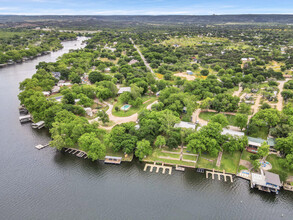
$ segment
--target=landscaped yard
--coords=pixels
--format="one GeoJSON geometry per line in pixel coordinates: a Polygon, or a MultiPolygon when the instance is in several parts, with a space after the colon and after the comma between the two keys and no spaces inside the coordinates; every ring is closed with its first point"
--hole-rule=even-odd
{"type": "Polygon", "coordinates": [[[183,159],[185,160],[189,160],[196,161],[197,160],[197,156],[189,155],[183,155],[183,159]]]}
{"type": "MultiPolygon", "coordinates": [[[[132,161],[133,157],[133,153],[127,155],[127,158],[122,151],[116,152],[113,151],[112,148],[108,147],[106,147],[106,156],[109,156],[122,157],[122,161],[128,161],[128,162],[132,161]]],[[[105,158],[98,158],[103,160],[105,158]]]]}
{"type": "Polygon", "coordinates": [[[252,160],[250,158],[251,155],[255,155],[254,154],[249,152],[245,150],[244,149],[241,157],[242,160],[250,161],[248,162],[252,163],[252,160]]]}
{"type": "Polygon", "coordinates": [[[157,99],[157,97],[153,96],[143,96],[142,98],[143,102],[147,102],[138,107],[130,107],[130,109],[126,111],[120,110],[120,108],[125,104],[119,101],[115,103],[113,108],[112,113],[114,116],[121,117],[127,117],[139,112],[146,108],[146,107],[157,99]],[[119,109],[119,111],[116,111],[115,109],[116,105],[119,109]]]}
{"type": "MultiPolygon", "coordinates": [[[[162,150],[166,151],[167,150],[166,148],[158,149],[158,148],[154,150],[152,155],[147,156],[143,161],[148,162],[152,162],[159,161],[170,164],[175,165],[191,166],[195,167],[195,163],[189,162],[180,161],[179,159],[180,155],[178,154],[174,154],[170,153],[162,152],[162,150]],[[160,156],[167,157],[171,158],[170,159],[160,158],[160,156]],[[174,159],[178,159],[179,160],[174,160],[174,159]]],[[[179,150],[180,153],[180,149],[176,149],[179,150]]]]}
{"type": "MultiPolygon", "coordinates": [[[[212,112],[202,112],[199,114],[199,118],[203,119],[203,120],[207,121],[211,120],[211,118],[215,115],[220,113],[212,112]]],[[[229,124],[230,125],[235,126],[236,122],[235,121],[235,116],[233,115],[226,115],[225,113],[226,118],[227,117],[229,124]]]]}
{"type": "Polygon", "coordinates": [[[241,153],[240,151],[237,151],[230,154],[226,152],[223,153],[220,167],[218,167],[216,166],[217,158],[218,156],[213,157],[210,155],[206,154],[202,154],[199,158],[197,165],[197,167],[202,168],[209,169],[213,169],[221,171],[225,170],[225,172],[230,173],[236,173],[240,159],[241,153]],[[203,158],[206,158],[212,160],[214,161],[212,162],[211,162],[203,158]]]}
{"type": "Polygon", "coordinates": [[[277,155],[272,154],[268,156],[266,160],[272,164],[272,169],[269,171],[271,172],[279,174],[280,176],[281,181],[285,181],[287,177],[288,176],[292,176],[293,174],[293,170],[291,170],[289,171],[282,167],[280,163],[281,158],[279,157],[277,157],[277,155]]]}
{"type": "Polygon", "coordinates": [[[224,152],[222,156],[220,168],[221,170],[225,170],[225,172],[232,173],[236,174],[240,159],[241,153],[240,151],[236,151],[232,153],[224,152]]]}

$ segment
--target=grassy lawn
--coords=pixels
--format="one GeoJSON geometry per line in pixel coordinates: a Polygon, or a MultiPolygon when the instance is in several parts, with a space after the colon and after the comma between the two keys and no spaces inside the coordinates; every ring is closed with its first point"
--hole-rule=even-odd
{"type": "Polygon", "coordinates": [[[244,160],[248,161],[252,163],[252,160],[250,158],[251,155],[255,155],[252,153],[248,152],[245,150],[244,149],[241,157],[242,160],[244,160]]]}
{"type": "Polygon", "coordinates": [[[211,169],[216,168],[216,166],[217,156],[214,157],[208,154],[202,154],[199,158],[197,163],[197,167],[202,168],[211,169]],[[213,160],[213,162],[209,161],[203,158],[206,158],[212,160],[213,160]]]}
{"type": "Polygon", "coordinates": [[[248,135],[248,136],[257,138],[261,138],[265,140],[266,140],[269,132],[269,128],[267,127],[258,127],[258,128],[255,132],[248,135]]]}
{"type": "Polygon", "coordinates": [[[143,96],[142,98],[143,102],[147,101],[145,104],[140,105],[142,106],[136,107],[130,107],[130,109],[126,111],[120,110],[121,111],[116,111],[115,109],[116,105],[119,109],[124,105],[118,98],[118,102],[114,104],[114,106],[112,112],[113,115],[119,117],[127,117],[139,112],[146,108],[146,107],[157,99],[157,97],[153,96],[143,96]]]}
{"type": "Polygon", "coordinates": [[[196,156],[188,155],[183,155],[183,159],[185,160],[189,160],[196,161],[197,159],[197,157],[196,156]]]}
{"type": "MultiPolygon", "coordinates": [[[[159,158],[159,156],[161,156],[173,158],[179,159],[179,153],[178,155],[174,154],[160,152],[163,150],[156,148],[158,149],[154,149],[153,154],[147,157],[142,161],[149,162],[160,161],[166,163],[174,165],[178,165],[195,166],[195,163],[190,162],[186,162],[182,161],[169,159],[159,158]]],[[[162,149],[165,150],[167,149],[162,149]]]]}
{"type": "MultiPolygon", "coordinates": [[[[132,161],[133,157],[133,153],[126,156],[128,157],[125,157],[124,153],[122,151],[116,152],[113,151],[112,148],[108,147],[106,149],[106,155],[109,156],[122,157],[122,161],[128,161],[128,162],[132,161]]],[[[105,159],[103,158],[98,158],[101,159],[105,159]]]]}
{"type": "Polygon", "coordinates": [[[287,170],[281,166],[280,162],[281,158],[277,157],[277,155],[269,155],[266,160],[272,164],[272,169],[269,171],[271,172],[279,174],[280,176],[281,181],[285,181],[288,176],[292,176],[293,174],[293,170],[287,170]]]}
{"type": "Polygon", "coordinates": [[[225,170],[225,172],[232,173],[236,174],[235,173],[237,172],[237,168],[240,160],[241,153],[240,151],[236,151],[232,153],[224,152],[221,161],[220,170],[225,170]]]}
{"type": "Polygon", "coordinates": [[[237,172],[237,168],[240,160],[241,152],[239,151],[237,151],[230,154],[231,153],[224,152],[222,158],[220,167],[216,167],[217,157],[218,156],[213,157],[210,155],[206,154],[202,154],[202,156],[200,156],[197,165],[197,167],[202,168],[211,169],[215,168],[213,169],[221,171],[225,170],[225,172],[230,173],[235,173],[237,172]],[[209,161],[203,158],[205,158],[213,160],[213,162],[209,161]]]}
{"type": "Polygon", "coordinates": [[[167,147],[164,147],[160,149],[164,151],[175,152],[179,153],[182,151],[180,150],[182,149],[178,148],[171,149],[167,147]]]}
{"type": "MultiPolygon", "coordinates": [[[[207,121],[211,120],[211,118],[215,115],[220,113],[212,112],[201,112],[199,115],[200,118],[207,121]]],[[[235,116],[233,115],[224,115],[227,117],[229,124],[230,125],[231,125],[235,126],[236,122],[235,124],[235,116]]]]}

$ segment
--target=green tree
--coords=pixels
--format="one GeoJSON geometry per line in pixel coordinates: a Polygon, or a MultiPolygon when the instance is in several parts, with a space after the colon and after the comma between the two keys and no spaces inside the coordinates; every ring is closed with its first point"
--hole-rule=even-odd
{"type": "Polygon", "coordinates": [[[257,154],[260,158],[264,158],[268,156],[269,154],[269,145],[265,142],[263,142],[259,148],[258,146],[258,150],[257,154]]]}
{"type": "Polygon", "coordinates": [[[157,147],[161,147],[160,148],[165,145],[166,145],[166,141],[164,137],[160,135],[158,136],[157,137],[157,138],[155,142],[155,146],[157,147]]]}
{"type": "Polygon", "coordinates": [[[229,124],[227,117],[223,114],[217,114],[213,116],[212,116],[211,120],[212,122],[216,122],[220,124],[222,127],[223,128],[228,126],[229,124]]]}
{"type": "Polygon", "coordinates": [[[241,131],[247,126],[248,118],[248,116],[244,114],[236,114],[235,119],[235,125],[241,129],[241,131]]]}
{"type": "Polygon", "coordinates": [[[103,110],[102,110],[100,111],[99,111],[97,115],[98,115],[100,121],[101,120],[103,123],[104,124],[107,122],[109,122],[109,117],[107,113],[103,110]]]}
{"type": "Polygon", "coordinates": [[[106,148],[96,136],[96,134],[92,132],[93,133],[86,133],[81,136],[78,140],[78,145],[80,148],[82,150],[86,152],[87,152],[88,157],[92,159],[93,161],[99,159],[99,158],[101,159],[105,157],[106,149],[106,148]]]}
{"type": "Polygon", "coordinates": [[[141,160],[146,156],[151,154],[152,152],[152,148],[149,141],[144,139],[142,141],[138,141],[137,144],[136,151],[135,149],[135,154],[139,159],[140,160],[141,160]]]}

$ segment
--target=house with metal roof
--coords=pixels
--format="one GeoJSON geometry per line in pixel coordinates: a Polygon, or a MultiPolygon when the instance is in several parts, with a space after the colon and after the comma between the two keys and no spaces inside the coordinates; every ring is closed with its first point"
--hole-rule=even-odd
{"type": "Polygon", "coordinates": [[[270,147],[270,151],[272,151],[276,152],[275,148],[274,150],[275,143],[275,139],[273,138],[267,138],[267,140],[262,139],[260,138],[248,137],[248,147],[245,149],[249,152],[253,153],[257,153],[258,146],[259,148],[263,142],[267,142],[267,143],[270,147]]]}
{"type": "Polygon", "coordinates": [[[241,137],[245,135],[244,132],[234,131],[235,130],[226,129],[224,128],[221,133],[222,135],[226,135],[229,134],[227,135],[237,136],[241,137]]]}
{"type": "Polygon", "coordinates": [[[180,121],[180,122],[175,124],[174,127],[175,128],[182,128],[191,129],[195,130],[196,125],[190,122],[180,121]]]}
{"type": "Polygon", "coordinates": [[[277,194],[278,194],[279,190],[282,185],[278,174],[272,173],[267,171],[263,171],[261,168],[261,172],[260,174],[256,173],[251,173],[251,188],[257,188],[262,191],[269,192],[273,192],[277,194]]]}
{"type": "Polygon", "coordinates": [[[120,89],[119,87],[118,94],[119,95],[125,92],[131,92],[131,87],[121,87],[120,89]]]}

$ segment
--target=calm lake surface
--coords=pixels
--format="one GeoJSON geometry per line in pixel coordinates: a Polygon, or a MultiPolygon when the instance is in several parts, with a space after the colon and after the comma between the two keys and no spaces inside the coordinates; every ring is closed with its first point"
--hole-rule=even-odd
{"type": "Polygon", "coordinates": [[[21,64],[10,66],[0,69],[0,160],[0,219],[139,219],[293,219],[293,193],[282,190],[278,196],[250,189],[249,181],[237,179],[232,183],[210,179],[206,179],[204,174],[198,174],[192,169],[188,169],[184,173],[173,170],[172,175],[157,173],[143,172],[143,165],[137,161],[130,163],[124,163],[120,166],[106,165],[100,162],[93,162],[70,155],[58,152],[50,147],[40,150],[35,149],[35,145],[48,143],[49,139],[48,133],[45,128],[39,131],[31,129],[30,124],[21,125],[18,120],[19,114],[18,110],[19,102],[17,98],[19,82],[35,74],[35,67],[40,61],[52,62],[71,49],[81,48],[81,41],[85,39],[80,37],[77,41],[65,42],[62,50],[35,59],[21,64]]]}

